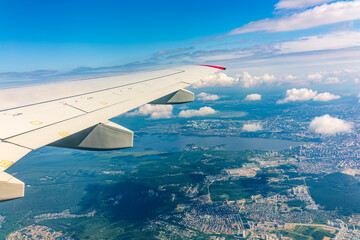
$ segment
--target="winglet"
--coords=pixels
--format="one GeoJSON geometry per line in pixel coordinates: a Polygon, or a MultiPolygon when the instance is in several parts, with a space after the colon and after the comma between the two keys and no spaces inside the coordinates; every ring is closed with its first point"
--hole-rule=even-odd
{"type": "Polygon", "coordinates": [[[222,70],[226,70],[226,67],[217,66],[209,65],[200,65],[198,66],[202,66],[214,68],[222,70]]]}

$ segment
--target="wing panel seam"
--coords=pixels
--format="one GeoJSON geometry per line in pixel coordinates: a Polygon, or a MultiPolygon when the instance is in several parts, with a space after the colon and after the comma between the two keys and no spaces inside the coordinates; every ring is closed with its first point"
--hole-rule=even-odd
{"type": "Polygon", "coordinates": [[[9,141],[3,140],[2,142],[14,145],[20,147],[31,150],[33,151],[34,149],[28,147],[15,143],[9,141]]]}

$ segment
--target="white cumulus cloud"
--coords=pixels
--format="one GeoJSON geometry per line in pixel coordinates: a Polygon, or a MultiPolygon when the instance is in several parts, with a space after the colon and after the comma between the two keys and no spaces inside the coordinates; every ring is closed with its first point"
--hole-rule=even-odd
{"type": "Polygon", "coordinates": [[[312,99],[315,101],[329,101],[338,99],[342,98],[340,96],[332,94],[328,92],[323,92],[325,93],[321,93],[317,95],[312,99]]]}
{"type": "Polygon", "coordinates": [[[245,99],[247,101],[256,101],[261,100],[261,97],[263,97],[259,94],[250,94],[246,96],[245,99]]]}
{"type": "Polygon", "coordinates": [[[293,101],[304,101],[313,99],[317,94],[317,91],[314,91],[310,89],[305,88],[299,89],[294,88],[286,91],[286,98],[278,101],[276,102],[280,104],[283,103],[285,103],[293,101]]]}
{"type": "Polygon", "coordinates": [[[360,19],[360,1],[355,0],[353,1],[340,1],[332,3],[326,4],[309,9],[299,13],[295,13],[289,16],[284,16],[279,18],[273,19],[266,19],[249,23],[228,33],[232,35],[258,31],[277,32],[291,31],[311,28],[328,24],[331,24],[359,19],[360,19]]]}
{"type": "Polygon", "coordinates": [[[262,76],[253,76],[251,75],[247,72],[243,72],[243,74],[238,76],[239,82],[241,86],[247,88],[256,86],[264,84],[268,84],[273,83],[276,79],[274,75],[266,74],[265,74],[262,76]]]}
{"type": "Polygon", "coordinates": [[[335,135],[339,133],[347,133],[352,132],[353,124],[352,122],[348,122],[344,120],[332,117],[328,114],[319,117],[315,117],[311,122],[308,128],[316,133],[317,133],[325,135],[335,135]]]}
{"type": "Polygon", "coordinates": [[[252,132],[260,131],[264,128],[263,127],[261,123],[250,123],[248,124],[244,124],[242,128],[243,131],[252,132]]]}
{"type": "MultiPolygon", "coordinates": [[[[328,34],[320,35],[316,35],[307,37],[303,37],[296,40],[289,41],[285,41],[274,46],[275,48],[280,50],[281,53],[287,53],[304,52],[324,50],[333,50],[354,47],[360,47],[360,31],[343,31],[341,32],[333,32],[328,34]]],[[[359,17],[360,15],[360,7],[359,9],[359,17]]]]}
{"type": "Polygon", "coordinates": [[[325,79],[324,83],[327,84],[337,84],[342,82],[338,79],[340,78],[334,77],[329,77],[325,79]]]}
{"type": "Polygon", "coordinates": [[[331,2],[335,0],[280,0],[275,6],[276,9],[302,9],[310,7],[319,5],[321,4],[331,2]]]}
{"type": "Polygon", "coordinates": [[[218,95],[205,93],[206,92],[202,92],[197,95],[197,99],[201,101],[214,101],[219,99],[220,97],[218,95]]]}
{"type": "Polygon", "coordinates": [[[184,110],[180,112],[178,116],[184,118],[197,117],[201,117],[209,115],[215,114],[217,111],[210,107],[202,107],[198,110],[184,110]]]}
{"type": "Polygon", "coordinates": [[[196,82],[191,86],[194,88],[212,87],[219,86],[230,86],[235,85],[238,81],[238,80],[232,77],[228,76],[225,73],[221,72],[217,72],[219,73],[212,74],[207,77],[196,82]]]}
{"type": "Polygon", "coordinates": [[[307,77],[310,81],[315,82],[321,82],[323,78],[323,75],[320,73],[311,73],[307,75],[307,77]]]}
{"type": "Polygon", "coordinates": [[[164,119],[171,118],[172,116],[173,106],[169,105],[153,105],[148,104],[141,106],[141,107],[133,112],[128,113],[127,116],[150,116],[151,119],[157,119],[166,118],[164,119]]]}
{"type": "Polygon", "coordinates": [[[332,94],[328,92],[320,93],[318,94],[316,90],[314,91],[310,89],[304,88],[298,89],[294,88],[286,91],[286,98],[277,101],[278,104],[281,104],[296,101],[306,101],[310,100],[317,101],[329,101],[331,100],[340,99],[341,97],[337,95],[332,94]]]}

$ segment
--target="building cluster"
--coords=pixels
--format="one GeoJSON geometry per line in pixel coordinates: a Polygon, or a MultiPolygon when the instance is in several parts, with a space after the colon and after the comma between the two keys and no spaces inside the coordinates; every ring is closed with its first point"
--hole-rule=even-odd
{"type": "Polygon", "coordinates": [[[160,240],[165,239],[179,239],[179,236],[181,236],[181,239],[191,239],[197,235],[196,231],[180,226],[177,224],[173,224],[165,220],[165,221],[161,219],[156,219],[158,220],[153,220],[149,221],[147,225],[143,228],[143,231],[150,231],[155,232],[157,233],[156,238],[160,240]]]}
{"type": "Polygon", "coordinates": [[[314,210],[318,210],[319,209],[319,205],[315,203],[310,194],[309,195],[308,187],[303,185],[299,185],[301,186],[294,187],[287,192],[289,192],[289,196],[292,197],[294,196],[296,200],[300,200],[306,203],[307,204],[306,209],[314,210]]]}
{"type": "Polygon", "coordinates": [[[57,232],[50,228],[45,226],[35,225],[31,225],[29,226],[24,228],[17,231],[13,232],[7,236],[6,240],[23,240],[40,239],[44,239],[63,240],[71,240],[72,238],[60,232],[57,232]]]}
{"type": "Polygon", "coordinates": [[[360,162],[358,161],[360,158],[360,136],[357,134],[350,134],[346,136],[335,136],[330,139],[325,139],[319,143],[313,143],[307,144],[301,147],[299,152],[297,165],[298,165],[299,172],[304,173],[315,173],[313,174],[336,172],[337,171],[344,171],[344,173],[350,173],[350,175],[358,175],[360,168],[360,162]]]}
{"type": "Polygon", "coordinates": [[[360,240],[360,232],[358,228],[353,225],[349,225],[345,223],[341,220],[340,219],[336,219],[332,221],[329,220],[327,224],[330,226],[338,228],[339,230],[334,238],[334,240],[360,240]]]}
{"type": "Polygon", "coordinates": [[[237,205],[209,204],[193,204],[190,211],[186,211],[181,217],[179,224],[191,228],[195,229],[202,232],[209,233],[219,234],[234,235],[241,235],[244,228],[239,210],[237,205]]]}

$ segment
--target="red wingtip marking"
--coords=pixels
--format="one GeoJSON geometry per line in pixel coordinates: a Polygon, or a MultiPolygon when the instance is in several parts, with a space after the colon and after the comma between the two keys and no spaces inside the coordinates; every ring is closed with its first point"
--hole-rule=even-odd
{"type": "Polygon", "coordinates": [[[210,67],[222,70],[226,70],[226,68],[224,67],[219,66],[207,65],[199,65],[201,66],[210,67]]]}

